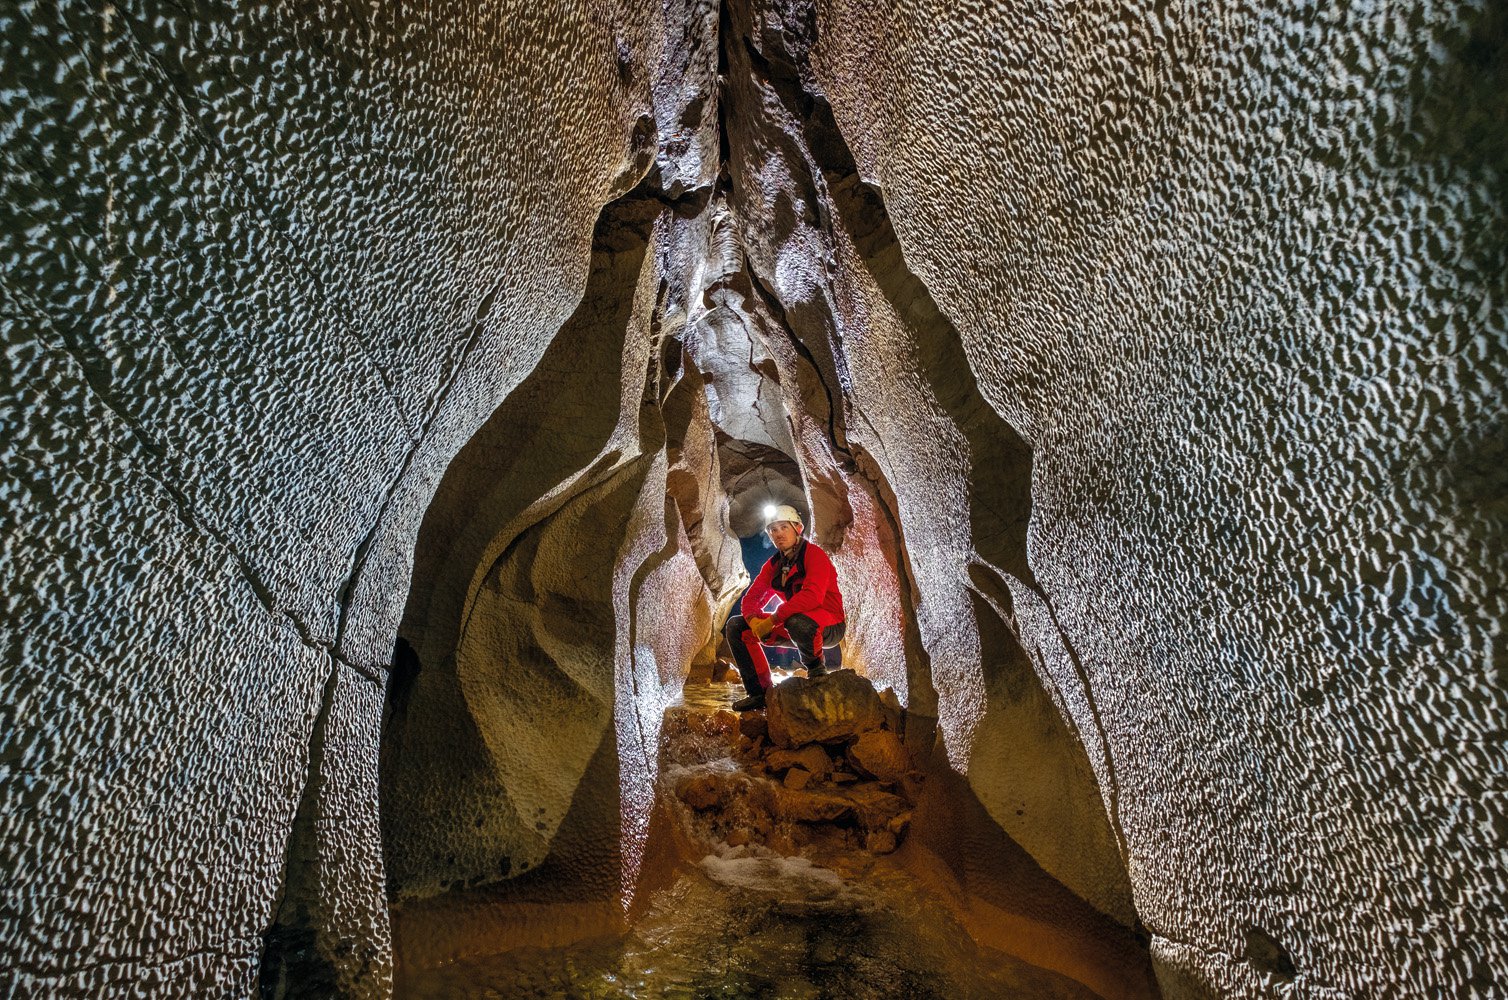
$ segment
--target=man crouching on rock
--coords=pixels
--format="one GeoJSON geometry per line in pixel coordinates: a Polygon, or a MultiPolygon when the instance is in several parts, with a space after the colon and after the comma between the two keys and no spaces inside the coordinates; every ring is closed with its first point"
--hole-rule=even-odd
{"type": "Polygon", "coordinates": [[[802,537],[804,526],[797,511],[789,505],[781,505],[768,514],[765,531],[778,552],[768,560],[741,600],[740,613],[729,618],[724,633],[749,695],[733,704],[734,711],[754,711],[764,707],[766,693],[773,683],[763,645],[798,648],[809,678],[824,676],[823,650],[837,645],[844,633],[845,617],[835,569],[826,552],[802,537]],[[772,614],[765,614],[765,604],[777,594],[783,601],[772,614]]]}

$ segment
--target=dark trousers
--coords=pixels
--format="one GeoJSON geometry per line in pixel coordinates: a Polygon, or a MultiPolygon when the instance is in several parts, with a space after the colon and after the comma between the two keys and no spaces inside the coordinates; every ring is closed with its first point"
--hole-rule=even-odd
{"type": "Polygon", "coordinates": [[[794,648],[799,650],[806,666],[821,662],[833,667],[841,666],[841,652],[837,647],[845,632],[845,623],[841,622],[827,627],[819,626],[811,617],[801,614],[790,615],[783,626],[771,632],[762,643],[755,638],[742,614],[730,617],[723,630],[747,692],[754,695],[773,686],[763,646],[794,648]]]}

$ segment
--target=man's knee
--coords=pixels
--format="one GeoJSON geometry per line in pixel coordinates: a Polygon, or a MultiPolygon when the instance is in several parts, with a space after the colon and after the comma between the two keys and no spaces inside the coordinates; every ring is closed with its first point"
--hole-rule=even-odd
{"type": "Polygon", "coordinates": [[[792,639],[804,644],[814,639],[818,631],[819,627],[815,620],[803,614],[793,614],[785,620],[785,628],[792,639]]]}
{"type": "Polygon", "coordinates": [[[723,633],[730,643],[737,641],[743,632],[748,630],[747,620],[741,615],[734,615],[729,618],[725,624],[723,633]]]}

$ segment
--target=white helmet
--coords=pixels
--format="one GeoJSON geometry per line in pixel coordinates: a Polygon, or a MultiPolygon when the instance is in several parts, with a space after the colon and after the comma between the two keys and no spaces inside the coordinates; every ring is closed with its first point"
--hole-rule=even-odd
{"type": "Polygon", "coordinates": [[[785,521],[791,522],[799,526],[804,526],[801,516],[794,507],[787,505],[765,507],[765,529],[778,522],[785,521]]]}

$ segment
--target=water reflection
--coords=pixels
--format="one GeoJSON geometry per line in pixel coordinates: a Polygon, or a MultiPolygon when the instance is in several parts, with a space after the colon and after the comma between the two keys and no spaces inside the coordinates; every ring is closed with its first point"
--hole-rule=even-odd
{"type": "MultiPolygon", "coordinates": [[[[717,842],[706,857],[684,865],[669,886],[653,894],[626,935],[554,949],[526,948],[407,975],[400,995],[409,998],[684,998],[691,1000],[796,1000],[890,998],[1090,998],[1096,995],[1078,983],[1005,954],[977,946],[933,895],[892,859],[857,852],[785,858],[759,846],[732,848],[717,842]]],[[[688,688],[687,709],[713,711],[727,702],[725,687],[688,688]]],[[[710,745],[666,747],[673,755],[706,759],[710,745]]],[[[698,738],[685,731],[677,742],[698,738]]]]}

